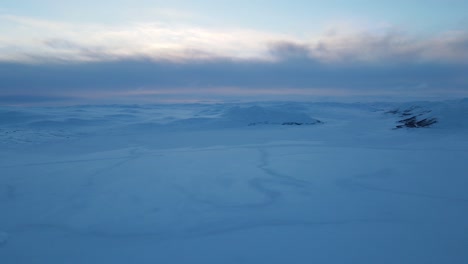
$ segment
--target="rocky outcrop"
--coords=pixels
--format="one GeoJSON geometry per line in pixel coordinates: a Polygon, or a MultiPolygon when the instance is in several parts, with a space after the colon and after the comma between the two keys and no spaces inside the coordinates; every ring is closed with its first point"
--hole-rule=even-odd
{"type": "Polygon", "coordinates": [[[438,122],[437,118],[430,116],[431,110],[418,106],[410,106],[412,107],[401,109],[395,109],[385,112],[388,114],[396,115],[402,119],[398,120],[395,129],[408,128],[422,128],[429,127],[438,122]]]}
{"type": "Polygon", "coordinates": [[[303,126],[310,125],[323,124],[323,122],[319,120],[315,120],[314,122],[285,122],[279,123],[264,121],[266,122],[253,122],[248,124],[248,126],[265,125],[274,125],[293,126],[300,126],[305,125],[303,126]]]}
{"type": "Polygon", "coordinates": [[[420,120],[419,121],[417,116],[411,116],[413,117],[397,121],[402,125],[397,125],[396,128],[402,128],[406,127],[410,128],[414,128],[429,127],[434,124],[437,123],[437,119],[435,118],[425,118],[420,120]]]}
{"type": "Polygon", "coordinates": [[[305,125],[311,125],[322,124],[323,122],[319,120],[312,118],[304,112],[288,109],[281,109],[258,106],[253,106],[249,107],[235,107],[228,110],[222,117],[228,120],[241,124],[243,123],[249,126],[266,125],[300,126],[305,125]]]}

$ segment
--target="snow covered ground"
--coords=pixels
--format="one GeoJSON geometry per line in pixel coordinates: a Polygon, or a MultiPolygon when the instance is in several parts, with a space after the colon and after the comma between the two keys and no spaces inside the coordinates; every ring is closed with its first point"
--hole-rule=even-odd
{"type": "Polygon", "coordinates": [[[436,102],[345,104],[333,103],[271,103],[167,105],[123,105],[26,108],[0,106],[0,264],[25,263],[227,263],[439,263],[468,264],[468,99],[458,101],[436,102]],[[427,126],[423,119],[436,121],[427,126]]]}

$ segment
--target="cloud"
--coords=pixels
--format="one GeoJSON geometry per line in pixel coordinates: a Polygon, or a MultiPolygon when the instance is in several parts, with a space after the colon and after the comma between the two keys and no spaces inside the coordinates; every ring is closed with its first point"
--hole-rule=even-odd
{"type": "Polygon", "coordinates": [[[184,60],[208,54],[215,57],[228,57],[236,59],[258,58],[263,56],[264,43],[275,40],[285,38],[283,35],[246,29],[217,29],[192,26],[167,24],[159,22],[147,22],[131,23],[116,26],[89,24],[77,24],[63,23],[17,16],[8,16],[2,15],[0,19],[0,27],[5,33],[0,41],[3,51],[0,55],[0,61],[35,63],[41,63],[42,59],[73,62],[100,61],[104,60],[103,56],[96,57],[94,53],[89,54],[89,50],[96,50],[108,56],[110,60],[117,58],[142,57],[154,60],[184,60]]]}
{"type": "Polygon", "coordinates": [[[0,37],[0,96],[4,96],[4,102],[12,99],[30,101],[25,95],[40,98],[72,98],[84,100],[92,98],[129,97],[154,97],[173,101],[184,95],[201,98],[231,96],[247,97],[251,96],[285,98],[289,95],[298,98],[317,95],[325,96],[370,95],[397,94],[402,97],[410,95],[446,95],[466,96],[468,89],[468,31],[450,31],[430,36],[421,37],[390,28],[381,31],[333,29],[306,39],[298,37],[244,29],[218,29],[179,25],[170,25],[154,22],[136,23],[119,26],[79,25],[12,16],[0,16],[0,21],[8,21],[0,27],[8,32],[0,37]]]}
{"type": "Polygon", "coordinates": [[[85,48],[75,43],[68,40],[55,38],[53,39],[48,39],[44,40],[44,45],[52,49],[61,50],[69,50],[81,49],[85,48]]]}
{"type": "Polygon", "coordinates": [[[275,57],[283,59],[287,59],[300,57],[307,58],[326,63],[398,63],[427,62],[462,63],[468,60],[468,31],[448,32],[430,38],[420,39],[401,32],[389,30],[389,31],[378,34],[367,32],[340,33],[326,34],[315,38],[307,42],[281,42],[270,44],[270,50],[275,57]]]}
{"type": "Polygon", "coordinates": [[[72,96],[78,99],[95,98],[102,98],[151,95],[161,97],[175,97],[185,95],[199,96],[204,98],[208,95],[219,98],[229,96],[261,96],[274,95],[279,98],[290,95],[300,99],[302,95],[325,94],[333,95],[372,94],[398,94],[403,97],[409,94],[425,96],[435,94],[459,95],[468,93],[467,64],[406,63],[402,64],[380,65],[364,64],[358,65],[350,64],[332,65],[311,60],[282,60],[274,62],[258,60],[240,61],[226,59],[194,60],[182,63],[170,61],[156,61],[136,58],[132,60],[62,64],[34,65],[5,63],[0,65],[0,94],[7,95],[25,94],[43,96],[72,96]]]}
{"type": "Polygon", "coordinates": [[[271,43],[269,45],[269,51],[274,58],[282,60],[297,60],[312,59],[311,54],[312,50],[310,46],[306,44],[296,42],[280,41],[279,42],[271,43]]]}
{"type": "Polygon", "coordinates": [[[7,62],[41,63],[45,61],[76,62],[92,62],[120,60],[138,57],[156,61],[160,60],[183,61],[218,58],[227,58],[235,60],[262,60],[269,61],[299,59],[305,58],[326,63],[346,63],[417,62],[434,62],[457,63],[468,60],[468,31],[449,31],[429,36],[418,36],[387,26],[380,29],[328,28],[322,33],[307,38],[248,29],[230,28],[213,28],[155,22],[130,23],[121,25],[75,24],[9,15],[0,15],[1,28],[5,33],[0,39],[0,61],[7,62]]]}
{"type": "Polygon", "coordinates": [[[30,95],[0,95],[0,104],[12,105],[23,104],[49,103],[62,102],[71,101],[69,100],[74,100],[77,98],[71,97],[62,96],[44,95],[40,95],[32,94],[30,95]]]}

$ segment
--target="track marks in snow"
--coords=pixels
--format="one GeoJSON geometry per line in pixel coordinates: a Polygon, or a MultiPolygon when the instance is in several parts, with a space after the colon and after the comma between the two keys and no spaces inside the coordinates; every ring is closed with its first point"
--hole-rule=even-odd
{"type": "Polygon", "coordinates": [[[139,153],[140,149],[136,148],[135,149],[131,149],[127,155],[118,156],[112,157],[88,158],[77,159],[61,160],[56,160],[40,162],[25,163],[13,164],[4,165],[0,165],[0,168],[6,168],[29,167],[44,166],[55,165],[65,165],[77,163],[86,163],[100,161],[124,160],[133,159],[136,157],[140,158],[142,157],[163,156],[163,151],[154,152],[156,151],[148,152],[140,152],[139,153]]]}
{"type": "Polygon", "coordinates": [[[462,198],[439,195],[434,194],[401,190],[376,186],[365,182],[362,180],[371,177],[377,178],[378,177],[387,177],[384,175],[380,175],[381,171],[371,175],[361,175],[350,178],[342,179],[336,181],[336,185],[343,188],[348,189],[357,189],[363,190],[398,195],[411,196],[419,198],[428,199],[432,199],[450,202],[462,203],[468,207],[468,199],[462,198]]]}
{"type": "Polygon", "coordinates": [[[368,184],[362,183],[352,179],[346,179],[344,180],[340,180],[337,184],[343,187],[348,188],[353,188],[357,187],[364,190],[372,191],[381,192],[399,195],[412,196],[420,198],[443,200],[450,202],[464,202],[468,207],[468,199],[453,197],[443,196],[431,194],[415,192],[399,190],[392,189],[374,186],[368,184]]]}
{"type": "Polygon", "coordinates": [[[142,157],[143,154],[138,153],[138,149],[134,149],[130,151],[129,155],[124,158],[119,158],[118,161],[99,169],[97,169],[89,175],[87,176],[85,181],[79,189],[74,193],[69,196],[68,201],[50,209],[38,218],[41,219],[45,219],[59,212],[67,209],[73,204],[84,204],[84,202],[91,197],[95,197],[99,190],[101,190],[110,184],[117,180],[112,172],[113,170],[117,169],[125,164],[133,161],[137,159],[142,157]]]}
{"type": "Polygon", "coordinates": [[[276,182],[286,185],[300,188],[304,187],[306,185],[310,184],[310,182],[292,177],[287,175],[281,174],[277,172],[270,168],[270,164],[269,160],[270,156],[266,149],[265,148],[261,148],[259,149],[260,155],[260,164],[257,166],[267,174],[276,180],[276,182]]]}
{"type": "Polygon", "coordinates": [[[220,223],[212,223],[208,225],[192,227],[186,230],[185,236],[189,238],[196,237],[201,237],[215,235],[220,235],[228,233],[237,232],[255,229],[272,227],[285,228],[303,227],[310,228],[315,228],[325,226],[355,225],[362,224],[385,224],[394,223],[398,220],[374,219],[366,219],[345,219],[323,220],[307,221],[296,219],[262,219],[243,221],[235,221],[220,223]]]}
{"type": "Polygon", "coordinates": [[[0,231],[0,247],[4,245],[8,242],[9,236],[9,234],[3,231],[0,231]]]}
{"type": "Polygon", "coordinates": [[[302,194],[310,187],[311,183],[307,181],[295,178],[291,176],[282,174],[272,169],[270,165],[270,155],[265,147],[258,147],[254,148],[259,151],[259,159],[256,168],[262,172],[261,174],[250,179],[246,180],[246,184],[253,190],[259,194],[263,199],[262,201],[234,204],[228,204],[211,199],[205,198],[193,192],[182,186],[175,186],[174,188],[185,195],[190,200],[202,204],[210,206],[217,209],[256,209],[271,206],[277,203],[282,197],[287,196],[288,189],[300,190],[302,194]]]}
{"type": "Polygon", "coordinates": [[[81,237],[105,239],[120,239],[124,240],[128,239],[143,240],[147,239],[153,241],[180,239],[193,239],[245,231],[264,228],[295,228],[299,227],[312,228],[320,228],[324,226],[336,226],[378,224],[384,225],[391,224],[402,221],[396,220],[363,218],[311,220],[289,219],[268,219],[262,218],[252,219],[247,219],[239,218],[208,222],[210,223],[197,224],[187,227],[181,227],[177,229],[152,231],[126,231],[125,229],[115,230],[104,230],[88,228],[75,228],[63,225],[47,224],[33,224],[18,226],[11,230],[10,233],[3,232],[5,235],[5,244],[11,233],[19,237],[24,234],[39,233],[46,233],[60,237],[81,237]]]}
{"type": "Polygon", "coordinates": [[[0,168],[24,167],[40,166],[51,165],[69,164],[76,163],[84,163],[97,161],[118,160],[133,158],[133,156],[123,156],[121,157],[112,157],[106,158],[86,159],[67,160],[59,161],[52,161],[48,162],[32,163],[20,164],[10,165],[0,166],[0,168]]]}
{"type": "MultiPolygon", "coordinates": [[[[284,194],[284,192],[275,190],[276,189],[271,188],[271,185],[275,185],[285,187],[291,187],[297,189],[302,189],[307,188],[310,182],[298,179],[291,176],[281,174],[270,168],[269,155],[268,151],[264,148],[259,148],[260,156],[260,162],[257,167],[270,177],[268,178],[262,178],[258,177],[253,179],[249,181],[249,185],[255,190],[260,193],[264,195],[266,199],[262,204],[262,206],[268,206],[273,204],[277,202],[284,194]]],[[[284,188],[281,189],[284,191],[284,188]]]]}
{"type": "Polygon", "coordinates": [[[7,201],[12,201],[16,199],[17,193],[17,188],[16,186],[11,184],[6,184],[4,190],[5,190],[5,194],[4,197],[5,197],[7,201]]]}

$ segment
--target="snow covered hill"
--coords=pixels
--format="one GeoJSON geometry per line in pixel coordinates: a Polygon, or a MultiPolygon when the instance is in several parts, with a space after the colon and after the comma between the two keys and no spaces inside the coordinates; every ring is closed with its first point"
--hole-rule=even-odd
{"type": "Polygon", "coordinates": [[[110,105],[26,108],[0,106],[0,263],[270,263],[468,263],[468,194],[465,189],[468,184],[468,100],[437,102],[383,103],[273,103],[154,105],[110,105]]]}

